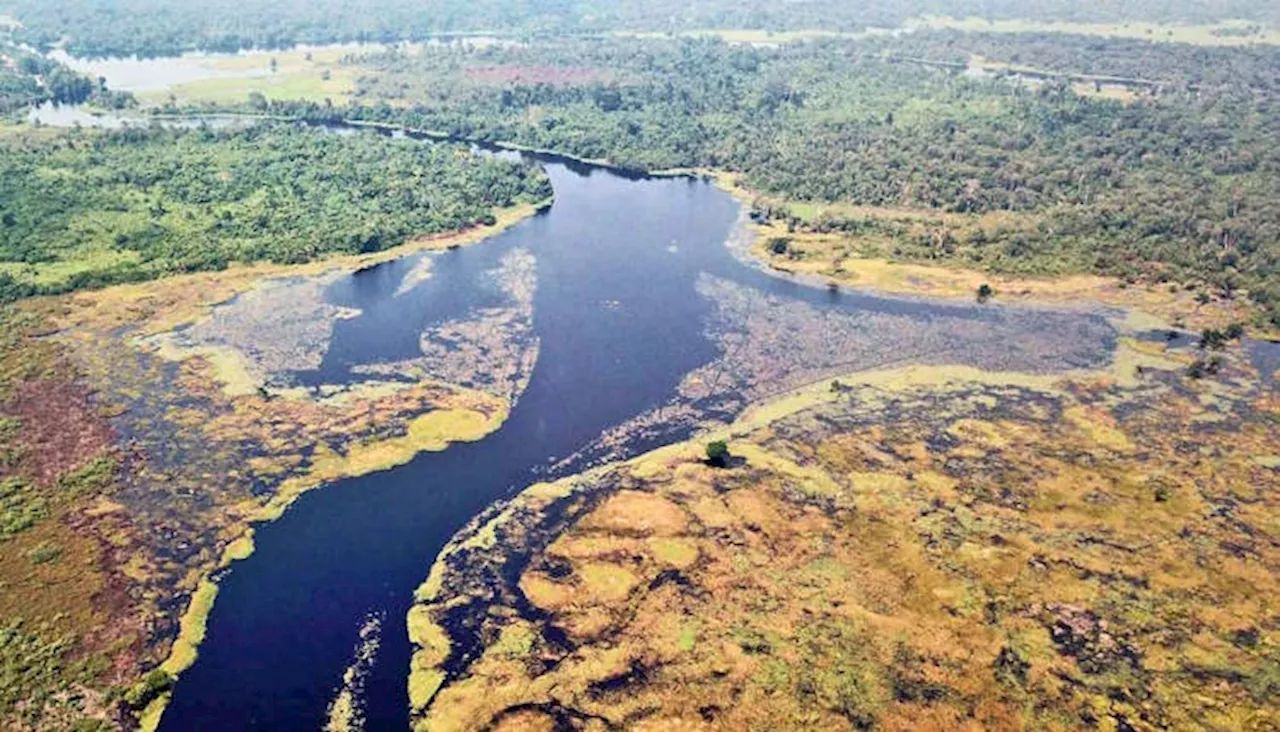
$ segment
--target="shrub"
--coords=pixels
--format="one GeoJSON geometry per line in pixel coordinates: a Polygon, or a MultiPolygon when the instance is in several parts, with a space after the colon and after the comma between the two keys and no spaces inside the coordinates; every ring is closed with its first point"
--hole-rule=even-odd
{"type": "Polygon", "coordinates": [[[995,295],[995,291],[989,284],[983,283],[977,289],[977,298],[978,302],[985,302],[995,295]]]}
{"type": "Polygon", "coordinates": [[[1228,336],[1221,331],[1214,329],[1203,329],[1199,343],[1199,349],[1208,349],[1219,350],[1223,348],[1228,340],[1228,336]]]}
{"type": "Polygon", "coordinates": [[[171,689],[173,684],[173,679],[168,673],[161,669],[155,669],[126,692],[124,696],[125,701],[134,709],[140,709],[145,707],[152,701],[171,689]]]}
{"type": "Polygon", "coordinates": [[[44,542],[27,551],[27,555],[32,564],[37,565],[45,564],[56,561],[63,555],[63,548],[55,544],[47,542],[44,542]]]}
{"type": "Polygon", "coordinates": [[[727,463],[729,452],[727,442],[718,440],[707,443],[705,450],[708,461],[712,464],[723,468],[727,463]]]}

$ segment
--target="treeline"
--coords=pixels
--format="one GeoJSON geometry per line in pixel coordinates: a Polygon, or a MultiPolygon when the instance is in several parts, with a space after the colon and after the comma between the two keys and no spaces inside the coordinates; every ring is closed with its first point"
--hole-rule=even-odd
{"type": "Polygon", "coordinates": [[[70,133],[54,138],[0,137],[0,300],[152,278],[172,273],[224,268],[232,262],[300,263],[332,253],[362,253],[387,249],[415,236],[451,231],[492,220],[496,209],[549,198],[550,183],[541,169],[472,153],[457,145],[422,143],[372,134],[341,135],[280,123],[240,131],[133,129],[107,133],[70,133]]]}
{"type": "Polygon", "coordinates": [[[0,115],[10,114],[42,103],[75,104],[90,102],[112,109],[120,109],[133,106],[136,102],[132,95],[108,90],[103,79],[94,79],[76,72],[53,60],[30,52],[16,46],[0,42],[0,115]]]}
{"type": "Polygon", "coordinates": [[[865,46],[882,48],[885,54],[949,63],[968,64],[973,56],[1019,68],[1027,67],[1052,73],[1153,81],[1170,90],[1200,90],[1208,92],[1251,90],[1272,95],[1280,94],[1280,45],[1216,47],[1056,33],[967,33],[959,31],[933,31],[928,33],[905,34],[891,39],[866,39],[865,46]]]}
{"type": "Polygon", "coordinates": [[[24,24],[18,38],[40,48],[64,41],[69,52],[79,56],[161,56],[192,50],[231,51],[249,48],[279,48],[301,43],[419,40],[450,33],[567,33],[624,30],[681,31],[711,28],[777,30],[819,29],[857,31],[871,27],[892,28],[917,15],[979,16],[994,19],[1024,19],[1111,23],[1129,21],[1208,23],[1229,19],[1248,19],[1265,23],[1280,23],[1280,8],[1267,0],[1133,0],[1123,3],[1106,0],[794,0],[533,0],[376,0],[354,4],[337,0],[77,0],[8,0],[13,14],[24,24]]]}
{"type": "MultiPolygon", "coordinates": [[[[938,232],[927,241],[904,243],[902,253],[917,258],[959,258],[979,268],[1025,272],[1089,271],[1147,280],[1205,284],[1227,296],[1246,290],[1277,319],[1280,310],[1280,200],[1273,194],[1280,171],[1280,117],[1274,100],[1243,84],[1127,103],[1080,97],[1064,83],[1030,87],[893,61],[883,42],[825,41],[771,49],[734,46],[713,41],[603,41],[576,39],[517,47],[479,49],[439,48],[410,56],[394,52],[363,58],[356,106],[345,110],[313,105],[275,105],[274,112],[387,121],[478,139],[513,142],[642,169],[706,167],[740,172],[753,190],[788,200],[902,207],[969,215],[1011,212],[1019,223],[990,233],[938,232]],[[570,83],[528,82],[531,74],[576,80],[570,83]]],[[[1263,58],[1241,49],[1241,59],[1263,58]]]]}

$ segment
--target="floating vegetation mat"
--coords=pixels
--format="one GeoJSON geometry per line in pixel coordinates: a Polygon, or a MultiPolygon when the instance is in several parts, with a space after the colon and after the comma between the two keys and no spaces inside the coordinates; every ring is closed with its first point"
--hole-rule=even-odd
{"type": "Polygon", "coordinates": [[[320,366],[331,339],[336,320],[358,316],[358,311],[329,304],[324,299],[326,289],[346,272],[334,271],[320,276],[283,278],[265,280],[226,303],[215,307],[207,317],[189,326],[153,337],[151,341],[171,361],[202,354],[216,369],[218,377],[232,394],[251,394],[260,388],[288,386],[288,372],[316,369],[320,366]]]}
{"type": "Polygon", "coordinates": [[[415,651],[409,689],[417,729],[938,729],[1269,729],[1280,723],[1280,636],[1275,609],[1280,597],[1280,473],[1280,394],[1258,378],[1242,348],[1223,353],[1217,374],[1193,380],[1184,368],[1197,354],[1126,343],[1112,367],[1064,377],[929,367],[852,375],[763,405],[706,438],[728,440],[727,468],[708,465],[700,442],[679,445],[528,490],[473,522],[437,559],[408,618],[415,651]]]}
{"type": "Polygon", "coordinates": [[[537,282],[535,257],[526,249],[514,249],[503,256],[498,268],[485,274],[483,285],[498,295],[500,304],[479,308],[464,317],[429,327],[420,337],[421,357],[398,362],[356,366],[354,373],[403,380],[437,380],[509,400],[513,406],[527,386],[537,359],[539,342],[533,331],[533,303],[537,282]]]}
{"type": "Polygon", "coordinates": [[[703,274],[697,284],[698,292],[714,305],[705,335],[719,347],[720,357],[686,375],[670,402],[611,430],[581,452],[562,462],[562,466],[580,463],[584,457],[599,461],[624,455],[626,446],[638,438],[655,439],[687,431],[709,420],[730,420],[746,407],[802,386],[854,371],[920,364],[942,366],[960,364],[990,371],[1044,374],[1101,366],[1115,349],[1118,331],[1102,317],[1055,311],[993,307],[976,310],[971,306],[916,308],[904,301],[901,312],[854,311],[770,295],[729,280],[703,274]]]}
{"type": "Polygon", "coordinates": [[[377,654],[381,644],[383,615],[375,614],[368,617],[359,629],[359,640],[354,652],[353,661],[344,672],[341,684],[327,710],[327,720],[323,732],[360,732],[365,729],[366,721],[363,693],[365,681],[377,660],[377,654]]]}

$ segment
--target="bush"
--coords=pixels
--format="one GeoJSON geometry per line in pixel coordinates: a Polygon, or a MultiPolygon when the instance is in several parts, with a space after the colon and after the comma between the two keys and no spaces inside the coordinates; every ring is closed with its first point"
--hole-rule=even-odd
{"type": "Polygon", "coordinates": [[[1221,331],[1214,329],[1206,329],[1202,331],[1199,343],[1199,349],[1208,349],[1219,350],[1224,347],[1228,339],[1227,335],[1221,331]]]}
{"type": "Polygon", "coordinates": [[[724,467],[727,463],[730,454],[726,441],[711,441],[707,444],[705,450],[707,458],[710,463],[719,467],[724,467]]]}
{"type": "Polygon", "coordinates": [[[26,552],[28,557],[33,565],[38,565],[45,564],[56,561],[63,555],[63,548],[53,543],[43,542],[26,552]]]}
{"type": "Polygon", "coordinates": [[[173,685],[173,679],[168,673],[161,669],[155,669],[125,693],[124,698],[127,704],[134,709],[141,709],[145,707],[152,701],[170,690],[173,685]]]}
{"type": "Polygon", "coordinates": [[[20,478],[11,476],[0,481],[0,542],[31,527],[48,516],[48,507],[43,497],[29,484],[20,478]]]}
{"type": "Polygon", "coordinates": [[[978,302],[983,303],[985,302],[995,295],[995,290],[988,284],[984,283],[977,288],[977,298],[978,302]]]}

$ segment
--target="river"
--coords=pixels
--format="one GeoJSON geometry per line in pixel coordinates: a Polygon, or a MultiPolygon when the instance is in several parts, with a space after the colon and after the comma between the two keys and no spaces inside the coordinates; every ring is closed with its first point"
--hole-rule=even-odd
{"type": "MultiPolygon", "coordinates": [[[[1083,361],[1104,361],[1113,341],[1097,316],[924,303],[829,291],[770,276],[737,260],[724,244],[740,221],[739,204],[706,182],[683,179],[638,179],[560,161],[547,165],[558,197],[551,210],[490,241],[439,256],[420,296],[395,295],[414,262],[412,257],[352,275],[330,286],[330,301],[361,310],[361,316],[340,323],[319,373],[326,382],[344,378],[355,364],[404,358],[429,322],[480,305],[471,293],[477,277],[513,249],[528,250],[538,261],[533,326],[542,348],[531,381],[506,425],[486,440],[420,456],[402,468],[334,484],[306,494],[277,522],[259,528],[256,553],[224,576],[198,662],[182,678],[162,725],[163,730],[317,729],[352,654],[362,620],[372,614],[385,617],[380,651],[364,691],[369,729],[403,729],[407,724],[406,678],[410,653],[404,621],[413,594],[440,548],[473,516],[547,473],[546,467],[591,445],[604,431],[672,401],[685,375],[723,355],[708,326],[721,306],[705,294],[707,278],[798,304],[809,312],[847,312],[853,332],[834,335],[890,344],[879,330],[886,322],[937,339],[937,325],[954,321],[980,324],[978,342],[961,333],[936,360],[984,362],[984,351],[1027,368],[1046,368],[1035,330],[1082,326],[1090,336],[1083,361]],[[856,332],[859,316],[874,317],[865,333],[856,332]]],[[[678,424],[630,441],[623,450],[629,455],[686,436],[688,426],[678,424]]],[[[893,349],[844,368],[894,363],[913,352],[893,349]]],[[[558,471],[580,469],[581,461],[569,460],[558,471]]]]}
{"type": "Polygon", "coordinates": [[[414,357],[422,334],[440,323],[490,306],[483,279],[515,251],[536,260],[531,332],[540,345],[531,378],[504,427],[480,442],[455,445],[388,471],[335,483],[304,494],[278,521],[258,527],[255,554],[224,573],[198,661],[180,678],[161,730],[320,730],[367,617],[383,617],[380,647],[361,695],[369,729],[405,729],[408,723],[407,677],[411,650],[404,621],[414,594],[443,545],[469,520],[532,482],[581,469],[596,459],[627,456],[687,437],[698,421],[731,419],[749,402],[800,384],[858,370],[910,363],[969,364],[992,369],[1048,372],[1102,365],[1115,349],[1116,333],[1100,313],[893,298],[820,287],[770,274],[744,261],[740,251],[746,218],[739,203],[707,181],[688,178],[645,178],[542,156],[556,193],[552,208],[489,240],[457,251],[413,255],[341,277],[327,286],[325,299],[359,314],[336,323],[320,367],[291,375],[299,385],[358,381],[362,368],[414,357]],[[422,257],[432,257],[430,278],[417,284],[409,279],[422,257]]]}

